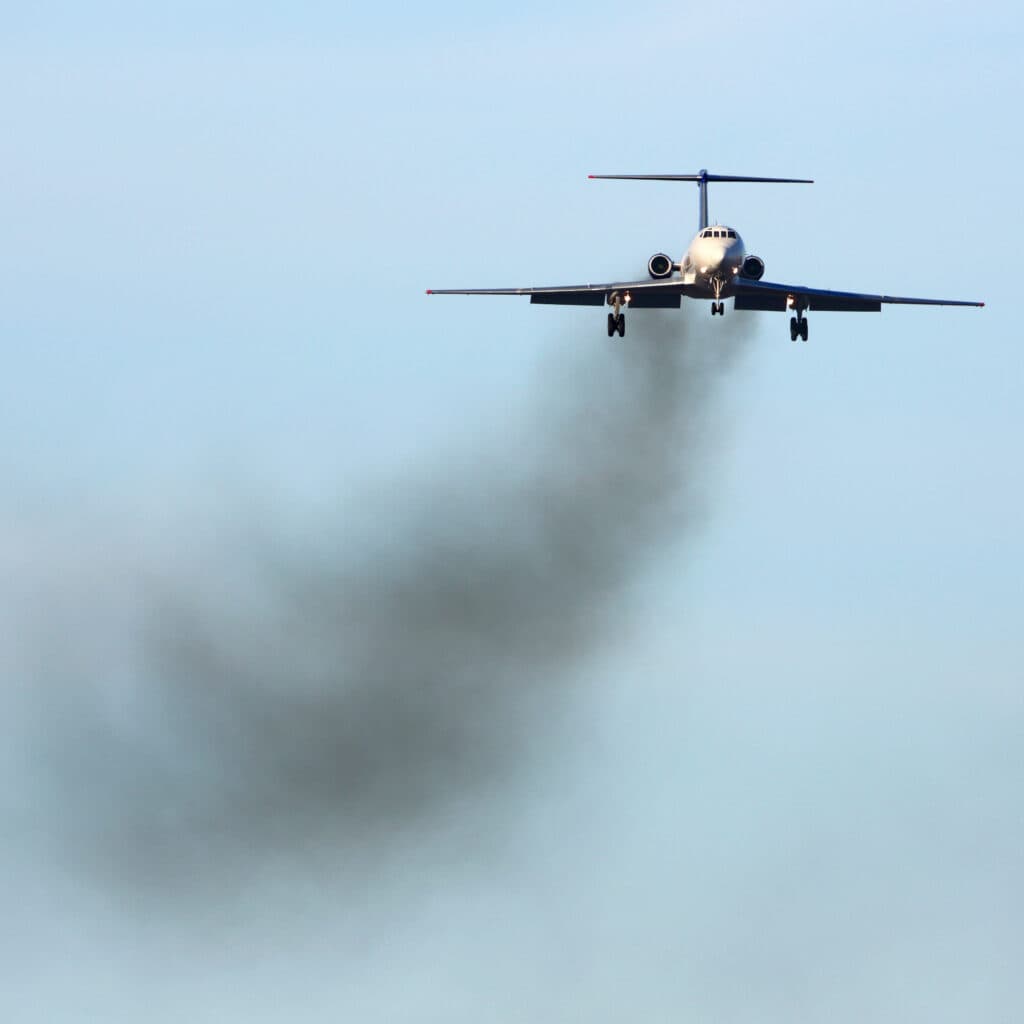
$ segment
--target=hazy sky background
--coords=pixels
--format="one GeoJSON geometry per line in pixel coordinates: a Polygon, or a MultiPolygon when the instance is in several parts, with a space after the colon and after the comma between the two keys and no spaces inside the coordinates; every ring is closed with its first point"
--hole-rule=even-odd
{"type": "Polygon", "coordinates": [[[678,6],[438,4],[410,13],[312,3],[279,7],[228,2],[139,11],[136,5],[51,3],[6,12],[0,71],[0,290],[4,677],[2,1016],[8,1020],[721,1021],[1019,1021],[1024,1013],[1024,718],[1022,376],[1018,300],[1021,12],[1012,4],[678,6]],[[525,300],[425,298],[424,288],[558,284],[641,275],[652,252],[682,253],[696,225],[697,191],[689,185],[587,181],[586,174],[698,171],[815,178],[816,185],[713,187],[710,215],[738,228],[772,281],[987,301],[986,309],[887,309],[880,315],[810,313],[811,342],[793,345],[781,314],[711,317],[703,303],[678,316],[680,355],[664,369],[675,404],[643,372],[667,332],[662,314],[631,312],[625,341],[606,339],[603,310],[532,308],[525,300]],[[321,659],[403,646],[442,593],[451,617],[414,656],[441,672],[459,616],[500,623],[500,653],[455,649],[475,686],[494,664],[502,700],[472,705],[472,739],[502,755],[461,747],[461,693],[396,735],[386,700],[356,751],[396,812],[374,824],[375,787],[340,809],[302,773],[280,782],[263,746],[318,752],[349,707],[324,697],[321,659]],[[284,716],[245,690],[287,688],[293,656],[317,685],[284,716]],[[526,571],[552,521],[567,551],[579,514],[580,551],[526,571]],[[427,756],[422,793],[396,802],[406,744],[427,756]],[[165,661],[146,631],[153,607],[169,608],[167,636],[190,638],[165,661]],[[212,712],[204,687],[223,668],[222,647],[237,655],[212,712]],[[580,396],[583,414],[567,431],[559,414],[580,396]],[[299,628],[277,605],[301,593],[299,628]],[[416,601],[398,585],[415,563],[416,601]]]}

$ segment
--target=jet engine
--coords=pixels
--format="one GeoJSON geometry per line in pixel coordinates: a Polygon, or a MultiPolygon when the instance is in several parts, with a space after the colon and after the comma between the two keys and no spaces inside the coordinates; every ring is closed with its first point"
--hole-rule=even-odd
{"type": "Polygon", "coordinates": [[[765,265],[762,259],[754,255],[747,255],[744,260],[741,271],[742,276],[754,280],[760,280],[765,271],[765,265]]]}
{"type": "Polygon", "coordinates": [[[670,277],[676,266],[668,255],[662,253],[658,253],[650,258],[648,265],[648,269],[650,277],[656,279],[661,279],[670,277]]]}

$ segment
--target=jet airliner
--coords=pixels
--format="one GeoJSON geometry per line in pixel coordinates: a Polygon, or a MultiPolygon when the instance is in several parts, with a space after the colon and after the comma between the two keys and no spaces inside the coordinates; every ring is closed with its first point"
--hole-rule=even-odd
{"type": "Polygon", "coordinates": [[[725,315],[725,299],[732,298],[735,310],[791,311],[790,339],[808,341],[807,310],[838,311],[880,311],[882,304],[961,306],[984,307],[984,302],[903,297],[830,290],[762,281],[766,265],[760,257],[746,252],[743,240],[734,228],[708,222],[708,183],[715,182],[814,183],[807,179],[798,179],[719,175],[703,170],[696,174],[638,175],[590,175],[590,179],[613,179],[697,182],[699,190],[699,230],[678,262],[663,253],[655,253],[648,262],[649,279],[644,280],[568,286],[482,289],[429,289],[427,294],[493,295],[529,295],[531,303],[564,305],[611,306],[607,321],[608,336],[625,336],[625,310],[629,308],[680,308],[682,297],[711,300],[711,315],[725,315]]]}

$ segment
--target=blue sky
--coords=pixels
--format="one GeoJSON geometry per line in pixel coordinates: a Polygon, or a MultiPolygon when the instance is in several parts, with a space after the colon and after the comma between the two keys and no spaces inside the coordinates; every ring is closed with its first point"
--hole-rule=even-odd
{"type": "MultiPolygon", "coordinates": [[[[365,1020],[1019,1020],[1022,1007],[1022,597],[1021,378],[1015,252],[1024,227],[1018,197],[1021,15],[1015,6],[763,4],[752,8],[522,4],[499,11],[448,3],[415,12],[223,3],[141,11],[131,4],[50,4],[8,14],[0,64],[0,282],[2,473],[10,711],[7,746],[27,750],[6,777],[11,856],[10,1019],[80,1019],[82,1005],[127,1020],[158,998],[169,1019],[274,1019],[277,1000],[301,999],[309,1019],[358,1013],[365,1020]],[[653,251],[682,252],[696,224],[697,193],[688,185],[587,181],[587,173],[692,172],[702,167],[724,173],[814,177],[814,186],[720,186],[711,192],[711,216],[737,227],[775,281],[987,301],[985,310],[886,309],[881,315],[812,314],[810,343],[790,344],[784,316],[711,319],[703,303],[678,318],[685,344],[715,346],[742,333],[743,355],[714,385],[699,476],[700,529],[661,533],[622,595],[623,620],[575,671],[571,698],[505,781],[488,818],[451,812],[426,847],[375,879],[357,907],[341,882],[327,894],[289,871],[253,894],[239,925],[142,920],[113,910],[86,878],[66,879],[26,837],[55,830],[33,796],[40,754],[22,740],[46,647],[68,645],[85,694],[111,695],[93,667],[119,646],[124,576],[181,572],[210,600],[235,600],[218,554],[262,529],[339,543],[382,495],[416,503],[495,450],[573,465],[532,429],[538,405],[559,400],[606,369],[646,328],[642,310],[610,351],[600,310],[536,308],[517,300],[427,299],[424,288],[557,284],[640,275],[653,251]]],[[[387,551],[388,518],[369,533],[387,551]]]]}

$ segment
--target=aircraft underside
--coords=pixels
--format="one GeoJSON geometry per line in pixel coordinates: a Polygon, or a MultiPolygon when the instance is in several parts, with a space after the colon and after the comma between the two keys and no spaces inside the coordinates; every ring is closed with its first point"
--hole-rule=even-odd
{"type": "MultiPolygon", "coordinates": [[[[613,311],[607,315],[607,331],[608,337],[618,336],[624,339],[626,330],[625,319],[625,309],[629,304],[629,298],[613,293],[608,297],[608,304],[613,307],[613,311]]],[[[805,306],[794,302],[790,307],[794,310],[795,315],[790,317],[790,336],[793,343],[799,339],[806,342],[809,335],[809,327],[807,318],[804,314],[805,306]]],[[[716,299],[712,293],[707,295],[691,294],[691,298],[699,299],[704,298],[712,299],[711,315],[725,316],[725,303],[722,298],[716,299]]],[[[722,297],[729,297],[731,292],[721,291],[722,297]]]]}

